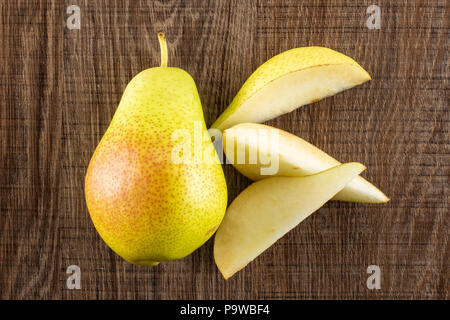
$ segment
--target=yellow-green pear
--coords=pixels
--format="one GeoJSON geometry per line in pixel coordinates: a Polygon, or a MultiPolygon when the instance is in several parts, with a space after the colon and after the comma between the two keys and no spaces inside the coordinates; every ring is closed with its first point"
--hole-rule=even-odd
{"type": "Polygon", "coordinates": [[[226,184],[222,168],[206,129],[201,103],[194,80],[188,73],[181,69],[167,66],[167,49],[164,35],[159,33],[161,49],[161,66],[144,70],[134,77],[127,86],[109,127],[94,152],[85,176],[85,195],[89,212],[96,229],[108,246],[127,261],[140,265],[156,265],[160,262],[185,257],[203,244],[215,232],[222,220],[226,209],[227,199],[226,184]]]}
{"type": "MultiPolygon", "coordinates": [[[[254,123],[241,123],[223,131],[223,148],[227,157],[236,169],[245,176],[255,181],[275,176],[304,176],[311,175],[338,165],[341,163],[323,151],[297,136],[285,131],[266,125],[254,123]]],[[[347,184],[344,189],[334,196],[333,200],[370,203],[381,203],[388,202],[389,198],[375,186],[359,175],[347,184]]]]}
{"type": "Polygon", "coordinates": [[[240,123],[249,122],[260,123],[292,111],[299,107],[319,100],[368,81],[372,78],[360,65],[351,58],[341,53],[325,47],[302,47],[289,50],[277,55],[264,63],[247,79],[229,106],[214,123],[211,127],[223,130],[240,123]]]}
{"type": "Polygon", "coordinates": [[[226,280],[245,266],[315,211],[322,206],[346,185],[350,181],[365,169],[363,165],[356,163],[347,163],[307,177],[275,177],[261,180],[253,183],[240,194],[231,204],[227,210],[225,217],[215,236],[214,247],[214,256],[216,264],[226,280]]]}

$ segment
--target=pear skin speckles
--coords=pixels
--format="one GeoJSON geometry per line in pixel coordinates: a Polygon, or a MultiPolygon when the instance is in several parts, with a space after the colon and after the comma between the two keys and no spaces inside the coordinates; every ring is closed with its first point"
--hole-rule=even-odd
{"type": "Polygon", "coordinates": [[[117,253],[129,262],[140,264],[154,264],[160,261],[182,258],[201,246],[212,234],[211,230],[219,225],[225,213],[227,201],[227,190],[221,164],[174,164],[171,158],[171,152],[175,144],[171,139],[172,133],[178,129],[187,129],[193,137],[194,121],[201,121],[203,130],[206,130],[201,103],[194,80],[189,74],[179,68],[152,68],[143,71],[132,79],[125,90],[123,96],[111,123],[95,151],[88,168],[85,180],[85,192],[87,205],[94,225],[105,242],[117,253]]]}

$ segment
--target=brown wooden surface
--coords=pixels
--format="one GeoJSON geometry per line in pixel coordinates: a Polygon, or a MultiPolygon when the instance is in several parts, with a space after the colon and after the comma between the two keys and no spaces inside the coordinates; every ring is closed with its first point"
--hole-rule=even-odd
{"type": "MultiPolygon", "coordinates": [[[[449,135],[448,60],[449,12],[446,1],[298,1],[86,1],[1,1],[0,10],[0,299],[62,298],[115,299],[217,299],[404,298],[449,298],[449,191],[449,135]],[[208,126],[224,110],[245,80],[259,65],[274,55],[290,48],[312,45],[331,47],[356,59],[374,77],[371,82],[272,120],[270,124],[301,136],[342,161],[360,161],[369,168],[363,175],[380,187],[393,200],[387,205],[358,204],[330,202],[228,281],[224,281],[214,265],[211,241],[185,259],[164,263],[155,268],[133,266],[115,255],[99,237],[90,220],[84,199],[83,180],[88,161],[112,118],[126,84],[139,71],[159,64],[159,47],[155,32],[163,30],[169,42],[169,64],[186,70],[196,79],[208,126]],[[72,264],[80,266],[82,274],[82,290],[67,290],[65,269],[72,264]],[[374,3],[382,8],[381,30],[370,30],[365,26],[367,6],[374,3]],[[81,7],[81,30],[66,29],[66,7],[75,3],[81,7]],[[371,264],[379,265],[382,272],[381,290],[368,290],[366,268],[371,264]]],[[[250,182],[228,165],[225,170],[231,200],[250,182]]]]}

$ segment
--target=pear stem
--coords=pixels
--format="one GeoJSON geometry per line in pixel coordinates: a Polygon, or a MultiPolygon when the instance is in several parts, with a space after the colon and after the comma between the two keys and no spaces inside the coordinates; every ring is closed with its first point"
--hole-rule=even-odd
{"type": "Polygon", "coordinates": [[[159,32],[158,34],[158,38],[160,46],[161,54],[161,67],[167,67],[168,59],[168,53],[166,40],[163,32],[159,32]]]}

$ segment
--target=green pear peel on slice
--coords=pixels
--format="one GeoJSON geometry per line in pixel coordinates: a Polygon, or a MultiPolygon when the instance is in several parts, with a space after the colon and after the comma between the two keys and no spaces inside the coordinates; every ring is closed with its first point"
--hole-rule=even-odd
{"type": "MultiPolygon", "coordinates": [[[[255,181],[275,176],[304,176],[311,175],[338,165],[341,163],[323,151],[297,136],[285,131],[270,126],[253,123],[243,123],[223,131],[223,145],[224,151],[228,158],[231,158],[234,167],[242,174],[250,179],[255,181]],[[248,154],[252,152],[255,154],[270,154],[278,158],[278,172],[274,175],[263,175],[261,169],[268,166],[267,164],[262,164],[258,155],[258,162],[251,164],[248,160],[248,154]],[[257,135],[265,131],[266,133],[271,130],[278,134],[278,144],[276,149],[274,144],[268,143],[259,143],[253,144],[252,140],[241,138],[248,136],[257,135]],[[236,149],[244,150],[247,156],[245,163],[238,163],[236,149]],[[232,146],[234,145],[233,154],[231,154],[227,147],[227,142],[232,146]]],[[[334,196],[332,200],[336,200],[365,203],[384,203],[389,201],[389,198],[375,186],[362,177],[358,176],[347,184],[343,190],[334,196]]]]}
{"type": "Polygon", "coordinates": [[[227,210],[224,218],[216,234],[214,244],[214,256],[216,264],[223,276],[227,279],[243,268],[293,228],[322,206],[338,192],[351,180],[366,168],[360,163],[346,163],[311,176],[303,177],[274,177],[255,182],[245,189],[231,204],[227,210]]]}
{"type": "Polygon", "coordinates": [[[292,111],[302,106],[319,100],[363,83],[371,79],[370,75],[357,63],[348,56],[328,48],[320,47],[303,47],[286,51],[270,59],[260,66],[246,81],[227,109],[221,115],[211,127],[224,130],[239,123],[248,122],[260,123],[292,111]]]}

